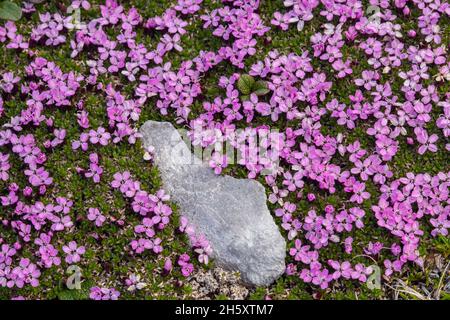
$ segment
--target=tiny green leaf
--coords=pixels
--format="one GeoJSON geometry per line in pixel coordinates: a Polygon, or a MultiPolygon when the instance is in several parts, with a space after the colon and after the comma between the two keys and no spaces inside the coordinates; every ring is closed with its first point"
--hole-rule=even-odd
{"type": "Polygon", "coordinates": [[[244,74],[245,75],[241,75],[238,81],[237,86],[240,92],[245,95],[249,95],[255,82],[254,78],[252,76],[244,74]]]}
{"type": "Polygon", "coordinates": [[[252,90],[256,95],[261,96],[266,94],[270,92],[270,91],[267,86],[267,83],[264,81],[260,80],[256,82],[255,82],[253,87],[252,90]]]}
{"type": "Polygon", "coordinates": [[[1,2],[0,3],[0,19],[16,21],[20,19],[22,15],[22,12],[20,7],[16,4],[12,2],[8,1],[3,1],[1,2]]]}
{"type": "Polygon", "coordinates": [[[241,101],[248,101],[250,99],[250,95],[242,95],[241,97],[241,101]]]}

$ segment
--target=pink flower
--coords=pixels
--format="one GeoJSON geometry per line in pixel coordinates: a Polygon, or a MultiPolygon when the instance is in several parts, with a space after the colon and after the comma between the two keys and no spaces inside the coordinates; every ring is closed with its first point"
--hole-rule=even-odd
{"type": "Polygon", "coordinates": [[[81,128],[88,129],[90,125],[89,124],[88,112],[86,112],[84,110],[77,114],[77,121],[81,128]]]}
{"type": "Polygon", "coordinates": [[[17,84],[20,80],[20,78],[16,76],[11,72],[7,72],[3,74],[3,79],[0,80],[0,87],[3,91],[7,93],[11,93],[16,83],[17,84]]]}
{"type": "Polygon", "coordinates": [[[214,169],[215,174],[219,174],[223,171],[221,170],[227,166],[227,155],[221,155],[220,153],[216,152],[214,152],[210,161],[209,162],[210,167],[214,169]]]}
{"type": "Polygon", "coordinates": [[[120,296],[120,292],[113,288],[102,288],[95,286],[97,287],[92,287],[90,290],[90,296],[89,294],[90,299],[95,300],[117,300],[120,296]]]}
{"type": "Polygon", "coordinates": [[[8,172],[11,166],[10,165],[8,159],[9,159],[9,155],[7,154],[2,154],[0,151],[0,180],[5,181],[9,180],[9,176],[8,172]]]}
{"type": "Polygon", "coordinates": [[[87,216],[88,220],[95,222],[95,224],[97,227],[101,227],[106,220],[106,217],[102,215],[99,209],[97,208],[89,208],[88,210],[88,214],[87,216]]]}
{"type": "Polygon", "coordinates": [[[164,265],[164,270],[166,274],[167,272],[167,274],[171,272],[173,268],[172,261],[168,258],[166,258],[164,265]]]}
{"type": "Polygon", "coordinates": [[[89,2],[85,0],[73,0],[71,4],[72,8],[75,9],[82,7],[83,9],[88,10],[89,10],[91,6],[89,2]]]}
{"type": "Polygon", "coordinates": [[[90,163],[89,170],[84,173],[85,177],[93,179],[94,183],[98,183],[100,182],[100,178],[103,172],[103,168],[102,168],[98,165],[99,161],[97,153],[92,153],[89,155],[90,163]]]}
{"type": "Polygon", "coordinates": [[[125,186],[128,181],[130,181],[130,177],[131,177],[130,173],[127,171],[126,171],[122,173],[115,173],[113,177],[114,177],[114,179],[111,183],[111,186],[116,189],[120,188],[120,191],[123,192],[126,190],[125,186]]]}
{"type": "Polygon", "coordinates": [[[194,268],[193,264],[189,263],[190,257],[185,253],[181,255],[180,256],[178,260],[178,264],[181,268],[181,271],[184,277],[189,277],[194,270],[194,268]]]}

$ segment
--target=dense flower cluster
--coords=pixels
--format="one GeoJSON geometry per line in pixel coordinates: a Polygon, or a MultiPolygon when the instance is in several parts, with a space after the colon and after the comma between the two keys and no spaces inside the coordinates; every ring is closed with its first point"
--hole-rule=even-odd
{"type": "Polygon", "coordinates": [[[137,255],[147,250],[151,250],[156,254],[161,253],[163,249],[161,243],[161,238],[155,237],[156,231],[164,229],[169,223],[172,210],[165,202],[169,200],[169,196],[165,194],[164,190],[159,190],[155,195],[149,194],[140,188],[140,182],[131,179],[130,172],[126,172],[114,174],[114,179],[111,183],[112,187],[119,190],[125,197],[129,198],[132,210],[136,213],[143,217],[141,224],[135,226],[134,231],[136,235],[140,235],[138,239],[134,240],[130,243],[131,248],[137,255]]]}
{"type": "MultiPolygon", "coordinates": [[[[127,172],[119,172],[114,175],[114,179],[111,183],[112,187],[119,190],[124,196],[130,199],[130,204],[133,211],[143,217],[141,223],[134,227],[134,233],[138,238],[131,241],[130,246],[132,251],[137,254],[140,254],[147,250],[151,250],[156,254],[160,254],[163,250],[161,237],[156,237],[157,232],[163,230],[170,222],[170,218],[172,210],[165,202],[169,201],[170,197],[161,189],[155,194],[149,194],[145,191],[141,190],[140,182],[131,179],[131,173],[127,172]]],[[[205,237],[196,233],[194,227],[189,224],[186,217],[181,217],[181,221],[179,231],[187,234],[190,242],[195,251],[198,255],[198,261],[207,265],[212,251],[211,246],[205,237]]],[[[88,216],[89,220],[103,223],[104,218],[96,208],[90,208],[88,216]]],[[[188,268],[184,268],[183,275],[187,276],[191,273],[185,270],[191,270],[190,263],[188,268]]],[[[182,268],[185,264],[179,264],[182,268]]]]}
{"type": "Polygon", "coordinates": [[[135,274],[131,274],[129,278],[125,280],[125,284],[128,286],[127,290],[132,292],[137,290],[141,290],[146,287],[146,284],[143,282],[141,282],[141,278],[140,276],[135,274]]]}
{"type": "Polygon", "coordinates": [[[75,241],[71,241],[68,245],[63,246],[62,249],[66,255],[65,261],[69,264],[73,264],[79,262],[81,259],[81,254],[82,256],[85,252],[85,247],[83,246],[78,246],[76,242],[75,241]]]}

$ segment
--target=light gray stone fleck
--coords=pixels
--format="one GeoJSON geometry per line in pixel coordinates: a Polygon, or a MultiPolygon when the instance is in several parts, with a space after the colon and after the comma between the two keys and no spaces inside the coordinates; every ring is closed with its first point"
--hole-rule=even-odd
{"type": "Polygon", "coordinates": [[[161,174],[164,187],[181,211],[195,228],[197,232],[204,234],[212,246],[214,258],[217,264],[227,269],[239,271],[244,282],[254,285],[268,285],[278,278],[285,270],[286,243],[279,231],[267,207],[265,189],[259,182],[249,179],[237,179],[228,175],[218,176],[205,164],[201,160],[194,156],[175,128],[168,122],[147,121],[140,129],[143,139],[144,147],[154,146],[154,160],[161,174]]]}

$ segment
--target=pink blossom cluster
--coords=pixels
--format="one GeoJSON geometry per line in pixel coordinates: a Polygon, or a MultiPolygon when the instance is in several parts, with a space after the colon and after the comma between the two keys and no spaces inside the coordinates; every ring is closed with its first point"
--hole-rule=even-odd
{"type": "Polygon", "coordinates": [[[117,300],[120,296],[120,292],[114,288],[110,288],[102,287],[95,286],[90,289],[90,296],[89,294],[90,299],[95,300],[117,300]]]}
{"type": "Polygon", "coordinates": [[[6,72],[2,75],[2,79],[0,81],[0,88],[6,93],[11,93],[13,90],[16,84],[20,81],[20,77],[16,76],[11,72],[6,72]]]}
{"type": "Polygon", "coordinates": [[[256,12],[259,6],[259,0],[251,0],[247,1],[235,0],[228,0],[224,1],[231,3],[231,7],[227,5],[221,8],[212,10],[209,14],[200,16],[204,23],[203,28],[214,28],[213,35],[220,37],[227,41],[233,40],[232,45],[221,47],[218,52],[219,56],[223,59],[229,60],[234,65],[240,68],[244,68],[244,59],[248,56],[253,56],[256,52],[256,46],[257,42],[255,38],[257,36],[261,37],[270,29],[263,24],[263,22],[260,17],[256,12]]]}
{"type": "Polygon", "coordinates": [[[191,245],[194,249],[195,252],[198,256],[198,260],[200,263],[207,264],[212,253],[212,248],[207,239],[203,234],[199,234],[195,229],[193,225],[189,223],[188,219],[184,215],[180,219],[180,224],[179,231],[186,233],[189,238],[191,245]]]}
{"type": "Polygon", "coordinates": [[[98,208],[89,208],[88,211],[87,217],[89,221],[92,221],[97,227],[101,227],[104,223],[106,221],[106,217],[102,214],[98,208]]]}
{"type": "Polygon", "coordinates": [[[163,230],[169,224],[172,211],[169,205],[165,204],[170,198],[161,188],[155,195],[151,194],[141,189],[139,181],[132,180],[130,173],[126,171],[114,174],[114,179],[111,183],[112,188],[119,190],[125,197],[129,198],[132,210],[142,216],[142,220],[141,224],[135,226],[134,231],[140,238],[133,240],[130,244],[131,248],[135,253],[139,254],[147,250],[151,250],[156,254],[161,253],[163,249],[162,244],[162,239],[156,236],[155,230],[163,230]]]}
{"type": "Polygon", "coordinates": [[[383,186],[381,190],[382,192],[377,205],[372,207],[379,226],[388,230],[394,237],[398,238],[401,244],[398,247],[394,261],[386,260],[384,262],[386,269],[385,273],[389,275],[394,271],[398,272],[401,271],[403,265],[409,261],[423,265],[423,260],[418,250],[421,236],[425,233],[420,227],[424,224],[425,218],[429,217],[429,222],[433,228],[431,232],[432,236],[442,235],[447,237],[450,226],[450,207],[448,203],[449,196],[450,174],[439,173],[436,177],[428,174],[418,174],[408,173],[405,177],[395,180],[388,184],[383,186]]]}
{"type": "MultiPolygon", "coordinates": [[[[29,49],[29,42],[35,45],[59,46],[69,38],[67,32],[75,27],[71,17],[66,17],[61,14],[39,14],[40,23],[32,29],[29,40],[17,33],[15,23],[7,22],[0,30],[0,41],[6,43],[8,49],[23,50],[34,60],[25,68],[26,80],[20,87],[21,94],[28,96],[27,106],[19,116],[13,117],[0,133],[1,146],[11,146],[13,153],[18,154],[30,168],[25,171],[31,185],[23,188],[23,195],[29,198],[33,196],[33,188],[39,188],[39,194],[43,194],[54,181],[43,167],[47,157],[37,146],[33,135],[17,135],[27,125],[39,126],[43,121],[49,128],[53,128],[53,120],[44,116],[45,107],[67,107],[72,104],[71,100],[83,83],[105,93],[109,126],[90,129],[89,113],[84,109],[84,100],[77,103],[79,128],[90,130],[81,133],[79,139],[72,141],[72,149],[87,151],[90,145],[107,146],[110,142],[119,143],[126,138],[129,143],[134,143],[140,136],[132,124],[139,119],[141,109],[147,96],[153,96],[143,84],[153,81],[154,72],[147,72],[149,63],[161,64],[165,54],[173,49],[180,50],[180,37],[186,33],[184,17],[198,11],[202,1],[180,1],[162,15],[148,20],[143,27],[165,32],[155,51],[148,51],[143,44],[135,43],[136,28],[143,24],[143,19],[134,7],[127,12],[114,0],[108,0],[100,7],[101,17],[74,32],[76,37],[70,40],[72,59],[88,48],[96,47],[96,56],[87,60],[90,76],[84,77],[71,72],[65,74],[56,64],[41,57],[35,57],[35,52],[29,49]],[[130,81],[136,81],[142,71],[149,75],[140,77],[142,83],[137,93],[137,100],[129,99],[109,85],[104,86],[97,80],[106,73],[124,75],[130,81]],[[115,39],[111,39],[103,28],[120,24],[121,32],[115,39]]],[[[33,229],[39,232],[34,242],[39,248],[35,256],[40,259],[40,266],[47,268],[61,263],[58,250],[51,243],[54,232],[72,228],[73,223],[69,213],[72,202],[66,198],[58,197],[56,205],[38,202],[29,205],[19,200],[19,187],[14,183],[9,186],[9,194],[1,197],[2,205],[14,207],[17,220],[3,222],[13,228],[24,242],[29,242],[34,238],[33,229]],[[48,223],[51,231],[45,234],[44,228],[48,223]]],[[[167,64],[163,68],[157,67],[153,70],[159,72],[160,85],[161,111],[173,104],[175,109],[184,106],[183,117],[187,119],[188,108],[193,102],[194,92],[200,93],[200,76],[222,60],[215,53],[201,52],[199,56],[174,73],[167,64]],[[186,86],[179,91],[179,85],[186,86]]],[[[154,238],[153,229],[160,230],[168,224],[171,210],[163,201],[169,200],[162,190],[155,195],[146,195],[144,191],[131,187],[125,191],[126,197],[131,197],[133,210],[144,216],[141,224],[135,227],[135,231],[141,238],[130,243],[135,252],[151,248],[156,254],[162,251],[161,238],[154,238]]],[[[78,172],[98,183],[103,172],[97,153],[90,153],[88,169],[76,168],[78,172]]],[[[85,249],[71,242],[63,247],[67,263],[77,263],[85,249]]],[[[21,79],[8,71],[2,75],[1,88],[6,93],[11,93],[21,79]]],[[[53,129],[54,138],[44,141],[44,148],[51,150],[63,143],[67,133],[65,129],[53,129]]],[[[99,228],[107,220],[97,208],[89,208],[87,216],[99,228]]],[[[10,179],[9,154],[1,154],[1,178],[5,181],[10,179]]],[[[72,7],[89,10],[91,5],[86,1],[73,1],[72,7]]],[[[195,247],[198,251],[208,249],[203,238],[199,238],[195,247]]],[[[198,252],[200,259],[207,262],[206,253],[198,252]]],[[[32,6],[26,5],[25,12],[29,13],[35,11],[32,6]]],[[[0,104],[3,114],[3,95],[0,104]]]]}
{"type": "Polygon", "coordinates": [[[44,46],[58,46],[66,41],[66,37],[67,36],[63,35],[64,29],[68,29],[73,28],[73,24],[71,22],[72,16],[65,18],[58,13],[54,14],[47,13],[43,14],[39,14],[40,24],[32,30],[30,37],[32,41],[36,41],[37,42],[42,41],[44,46]]]}
{"type": "Polygon", "coordinates": [[[58,266],[61,264],[61,259],[58,255],[58,251],[51,243],[53,233],[49,231],[49,234],[43,233],[40,234],[39,238],[35,239],[34,243],[39,246],[38,252],[36,252],[36,256],[40,257],[41,260],[40,263],[42,265],[46,268],[51,268],[53,265],[58,266]]]}
{"type": "Polygon", "coordinates": [[[0,118],[2,117],[5,111],[4,107],[4,103],[3,98],[0,97],[0,118]]]}
{"type": "Polygon", "coordinates": [[[128,286],[127,290],[131,292],[133,292],[137,290],[141,290],[146,287],[146,283],[142,282],[141,283],[141,278],[140,276],[133,273],[125,280],[125,284],[128,286]]]}
{"type": "MultiPolygon", "coordinates": [[[[320,249],[328,246],[329,242],[341,243],[339,233],[352,231],[353,227],[363,228],[366,211],[360,207],[337,210],[328,206],[324,217],[311,210],[304,219],[295,217],[296,205],[285,201],[291,193],[301,199],[303,186],[309,181],[314,181],[319,188],[334,194],[339,187],[349,194],[348,202],[362,206],[372,196],[367,190],[367,183],[378,185],[383,193],[394,174],[389,163],[399,151],[401,142],[418,143],[418,154],[438,151],[438,134],[428,132],[432,118],[432,105],[436,104],[445,110],[435,123],[448,138],[448,93],[442,102],[436,86],[423,80],[431,79],[431,66],[441,67],[446,62],[445,47],[422,48],[411,45],[407,47],[402,41],[400,26],[391,22],[395,19],[387,3],[370,2],[381,6],[380,23],[376,25],[367,17],[359,0],[351,3],[328,2],[322,7],[319,1],[288,2],[284,4],[293,9],[283,19],[288,23],[297,22],[301,24],[311,19],[315,8],[331,22],[336,15],[340,17],[339,25],[323,24],[324,31],[311,36],[313,56],[308,53],[283,55],[275,51],[251,67],[250,75],[264,80],[269,90],[269,99],[263,99],[252,93],[247,101],[242,101],[237,86],[239,75],[219,79],[219,84],[225,91],[226,97],[218,96],[211,102],[203,102],[204,113],[191,121],[191,138],[194,144],[204,147],[229,143],[244,155],[238,164],[245,166],[249,178],[255,178],[267,169],[274,173],[265,176],[266,183],[272,190],[269,201],[280,206],[276,211],[290,240],[302,235],[308,242],[304,248],[298,242],[295,251],[303,252],[296,259],[311,267],[298,273],[303,280],[325,287],[334,279],[330,270],[319,262],[320,249]],[[354,81],[357,89],[349,94],[349,103],[327,98],[333,86],[333,78],[315,71],[310,63],[314,58],[328,62],[336,72],[333,77],[337,79],[353,73],[351,60],[343,60],[342,48],[359,37],[359,48],[368,58],[368,64],[374,69],[366,69],[354,81]],[[362,122],[374,119],[365,132],[375,140],[373,151],[362,149],[360,141],[346,142],[346,135],[323,135],[321,120],[328,116],[337,119],[337,124],[353,131],[362,122]],[[282,132],[272,133],[274,139],[264,140],[264,155],[255,143],[259,131],[268,129],[263,126],[253,129],[237,130],[240,121],[251,123],[258,117],[270,117],[273,122],[282,118],[299,122],[295,128],[288,127],[282,132]],[[391,81],[382,81],[381,73],[394,72],[404,83],[399,92],[394,92],[391,81]],[[345,165],[336,165],[334,159],[339,156],[347,161],[345,165]],[[284,166],[274,166],[273,160],[279,157],[284,166]],[[399,68],[407,64],[412,68],[405,72],[399,68]],[[354,20],[355,26],[347,25],[354,20]],[[297,107],[305,103],[303,108],[297,107]]],[[[402,235],[417,232],[411,240],[392,245],[392,255],[397,256],[403,251],[410,252],[392,263],[386,262],[386,274],[391,275],[393,263],[400,272],[404,263],[410,261],[422,263],[416,253],[422,232],[416,226],[418,222],[409,221],[412,225],[403,222],[399,226],[402,235]]],[[[436,217],[429,221],[435,227],[431,236],[448,233],[448,214],[444,204],[449,200],[445,191],[442,202],[435,210],[436,217]]],[[[364,265],[345,262],[345,278],[365,280],[372,270],[364,265]]],[[[218,174],[229,164],[226,155],[215,152],[208,163],[218,174]]],[[[430,2],[430,10],[448,15],[448,6],[430,2]]],[[[436,183],[436,187],[448,189],[447,174],[439,173],[443,180],[436,183]]],[[[367,252],[378,253],[382,244],[368,244],[367,252]]],[[[403,2],[395,2],[396,8],[403,8],[404,15],[410,15],[403,2]]],[[[351,252],[351,237],[345,240],[345,250],[351,252]]],[[[418,196],[423,197],[430,192],[418,188],[418,196]]],[[[402,204],[399,210],[408,216],[408,209],[402,204]]],[[[385,224],[378,222],[379,227],[385,228],[385,224]]],[[[275,20],[279,21],[280,15],[276,13],[275,20]]],[[[286,26],[274,21],[274,25],[286,26]]],[[[315,199],[307,195],[310,202],[315,199]]],[[[328,266],[337,267],[336,263],[328,266]]]]}
{"type": "Polygon", "coordinates": [[[39,278],[41,274],[38,267],[27,258],[21,258],[16,267],[12,267],[12,257],[16,255],[17,252],[16,249],[10,247],[4,244],[0,253],[0,261],[2,261],[0,264],[0,286],[3,287],[14,288],[12,287],[22,288],[26,285],[31,285],[29,286],[35,287],[39,286],[39,278]]]}
{"type": "MultiPolygon", "coordinates": [[[[289,254],[296,261],[308,266],[297,273],[297,266],[293,264],[289,264],[286,271],[290,275],[298,274],[301,279],[308,283],[312,283],[324,289],[328,287],[330,282],[338,279],[342,276],[346,279],[358,279],[364,283],[372,270],[362,264],[357,264],[353,266],[350,262],[346,261],[341,264],[336,261],[328,261],[328,265],[336,271],[333,273],[320,263],[320,249],[327,247],[331,243],[341,243],[341,235],[345,232],[351,232],[353,228],[362,229],[364,225],[363,219],[365,215],[364,210],[358,207],[353,207],[348,210],[342,210],[337,213],[333,205],[326,205],[324,215],[318,215],[315,210],[310,210],[302,222],[292,218],[292,214],[296,209],[294,204],[286,202],[282,209],[277,209],[276,215],[282,217],[283,222],[282,227],[289,231],[288,238],[292,239],[297,237],[297,233],[301,231],[308,242],[304,243],[299,239],[295,239],[294,247],[289,250],[289,254]],[[345,266],[345,272],[342,271],[345,266]]],[[[346,239],[345,243],[352,240],[346,239]]]]}
{"type": "Polygon", "coordinates": [[[78,246],[76,242],[72,241],[65,245],[61,248],[66,255],[65,261],[69,264],[75,264],[81,261],[81,257],[85,252],[86,250],[84,246],[78,246]]]}
{"type": "Polygon", "coordinates": [[[52,140],[45,140],[43,144],[45,148],[54,148],[61,144],[63,144],[67,133],[68,132],[64,129],[54,129],[53,133],[54,137],[52,140]]]}
{"type": "Polygon", "coordinates": [[[28,14],[32,13],[36,11],[36,8],[34,7],[34,3],[30,2],[23,2],[22,5],[22,12],[26,14],[28,14]]]}
{"type": "Polygon", "coordinates": [[[9,178],[9,170],[11,167],[9,161],[9,154],[4,154],[0,153],[0,180],[5,181],[7,181],[9,178]]]}
{"type": "Polygon", "coordinates": [[[20,50],[24,50],[28,52],[29,45],[29,41],[26,40],[23,35],[17,33],[17,27],[13,21],[7,21],[4,26],[0,26],[0,43],[6,43],[6,48],[16,50],[16,49],[20,50]]]}
{"type": "Polygon", "coordinates": [[[180,255],[177,262],[181,269],[181,273],[186,277],[190,276],[193,272],[194,271],[194,267],[192,263],[188,262],[190,261],[190,257],[187,253],[183,253],[185,254],[180,255]]]}
{"type": "MultiPolygon", "coordinates": [[[[275,12],[273,18],[271,22],[273,25],[277,26],[283,30],[288,30],[290,24],[297,23],[297,28],[300,32],[303,29],[305,21],[310,21],[314,16],[312,11],[320,5],[320,1],[316,0],[308,0],[300,1],[288,0],[284,2],[284,6],[290,9],[285,13],[275,12]]],[[[327,11],[333,11],[329,9],[339,9],[332,7],[334,3],[330,3],[330,6],[327,6],[328,10],[323,12],[326,14],[320,14],[332,18],[328,20],[332,20],[334,14],[327,14],[327,11]]],[[[340,5],[339,8],[340,9],[346,8],[346,5],[340,5]]]]}
{"type": "Polygon", "coordinates": [[[99,157],[97,153],[91,153],[89,156],[89,162],[90,160],[89,169],[83,173],[86,178],[92,178],[93,182],[95,183],[99,183],[100,181],[101,176],[103,172],[103,168],[99,165],[99,157]]]}
{"type": "MultiPolygon", "coordinates": [[[[101,18],[93,20],[84,28],[75,32],[75,38],[70,41],[73,59],[87,47],[97,46],[97,57],[87,61],[91,73],[86,78],[72,71],[65,73],[53,62],[38,56],[29,48],[29,44],[36,45],[58,46],[67,40],[69,32],[74,26],[70,17],[47,13],[39,15],[40,24],[32,29],[29,40],[17,32],[17,27],[10,21],[0,28],[0,42],[5,42],[8,49],[25,51],[33,60],[26,68],[24,80],[19,88],[22,95],[27,96],[26,106],[21,113],[5,124],[0,132],[0,146],[9,147],[13,154],[17,154],[28,167],[24,172],[31,185],[21,188],[16,184],[11,182],[7,195],[1,195],[1,204],[14,210],[14,220],[2,220],[3,224],[11,227],[24,242],[34,243],[38,248],[36,252],[37,265],[19,261],[16,268],[11,258],[6,267],[17,271],[21,268],[37,268],[31,273],[38,279],[39,267],[48,268],[61,265],[60,250],[52,243],[53,233],[71,229],[74,224],[69,213],[73,203],[68,198],[57,197],[54,204],[45,204],[38,201],[28,205],[20,199],[20,190],[27,199],[36,196],[35,188],[41,196],[53,183],[53,179],[45,169],[46,155],[38,146],[33,134],[19,133],[30,125],[36,127],[44,123],[55,135],[42,143],[48,152],[65,142],[67,130],[53,128],[53,119],[43,115],[48,107],[70,107],[73,98],[83,83],[105,93],[109,126],[90,129],[89,115],[82,100],[77,103],[79,127],[90,130],[81,134],[79,140],[72,141],[72,149],[86,151],[90,145],[107,146],[110,142],[119,143],[126,137],[129,143],[134,143],[139,135],[132,124],[139,119],[140,110],[145,100],[141,94],[137,94],[137,100],[127,99],[110,85],[102,86],[97,79],[106,72],[119,73],[133,81],[138,80],[138,72],[147,71],[150,60],[159,65],[163,56],[173,48],[179,50],[179,37],[185,33],[183,16],[198,12],[201,1],[180,1],[167,11],[161,18],[157,17],[148,21],[156,21],[156,29],[166,32],[154,52],[146,52],[145,45],[135,43],[135,29],[142,23],[142,19],[133,7],[127,14],[117,2],[108,0],[101,7],[101,18]],[[113,40],[104,32],[105,26],[121,24],[122,33],[113,40]]],[[[184,117],[189,113],[187,107],[193,103],[192,97],[195,92],[200,93],[200,76],[222,60],[215,53],[201,52],[198,57],[187,63],[176,74],[166,65],[162,68],[158,67],[164,88],[160,92],[162,104],[175,104],[175,109],[182,105],[186,107],[184,117]],[[185,103],[177,104],[181,98],[185,99],[185,103]],[[180,91],[179,84],[186,87],[180,91]]],[[[134,188],[137,182],[133,181],[131,187],[125,191],[126,196],[131,198],[133,210],[144,216],[142,224],[135,227],[136,235],[145,236],[131,243],[136,252],[139,248],[152,249],[156,254],[162,251],[161,238],[153,238],[151,229],[162,230],[169,222],[171,208],[162,202],[169,200],[162,190],[155,195],[146,195],[144,191],[134,188]]],[[[90,153],[89,169],[75,169],[98,184],[103,173],[97,153],[90,153]]],[[[66,264],[78,263],[86,248],[71,242],[62,247],[66,264]]],[[[22,79],[11,72],[2,74],[1,89],[6,94],[12,93],[22,79]]],[[[1,181],[11,180],[9,155],[1,153],[1,181]]],[[[97,208],[90,208],[86,217],[99,227],[107,220],[97,208]]],[[[200,260],[207,263],[207,253],[210,249],[203,238],[198,238],[195,245],[200,260]]],[[[87,11],[90,7],[88,1],[72,1],[73,8],[81,6],[87,11]]],[[[27,282],[17,281],[17,286],[37,282],[31,279],[27,282]]],[[[27,13],[34,11],[31,5],[24,8],[27,13]]],[[[144,75],[140,80],[146,83],[151,80],[144,75]]],[[[2,93],[0,109],[2,115],[4,106],[2,93]]],[[[5,285],[12,276],[7,275],[5,285]]],[[[141,92],[148,95],[145,87],[141,92]]],[[[155,28],[147,24],[147,28],[155,28]]]]}
{"type": "MultiPolygon", "coordinates": [[[[55,232],[59,232],[73,228],[73,223],[69,213],[73,203],[69,200],[63,197],[57,197],[55,203],[46,205],[38,201],[30,205],[19,200],[19,187],[14,183],[9,186],[10,193],[6,196],[2,196],[2,206],[15,205],[13,212],[13,220],[1,220],[4,227],[10,227],[18,236],[23,243],[17,242],[12,245],[5,243],[2,244],[2,253],[0,256],[0,285],[11,287],[16,286],[20,288],[28,284],[36,287],[39,283],[39,278],[41,274],[40,268],[48,268],[61,265],[61,260],[58,248],[51,242],[55,232]],[[21,258],[13,259],[24,246],[21,245],[33,242],[36,247],[35,257],[38,259],[37,263],[33,263],[27,258],[21,258]],[[37,232],[37,237],[33,236],[34,232],[37,232]],[[49,232],[45,232],[44,229],[49,229],[49,232]]],[[[74,248],[74,243],[63,246],[63,251],[67,253],[66,262],[70,263],[79,261],[79,254],[82,254],[83,247],[74,248]]],[[[30,196],[32,189],[26,186],[23,190],[24,196],[30,196]]],[[[0,244],[4,241],[1,239],[0,244]]]]}

